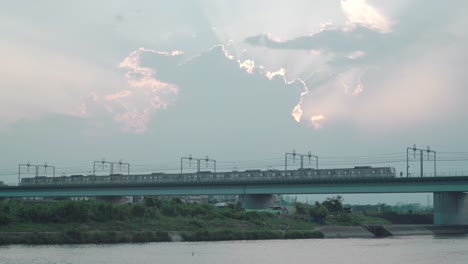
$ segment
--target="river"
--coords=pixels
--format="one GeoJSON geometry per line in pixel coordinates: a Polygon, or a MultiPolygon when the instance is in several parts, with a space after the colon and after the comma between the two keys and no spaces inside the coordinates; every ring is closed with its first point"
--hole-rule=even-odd
{"type": "Polygon", "coordinates": [[[159,243],[103,245],[77,245],[33,246],[14,245],[0,247],[0,264],[48,264],[52,263],[63,264],[112,264],[135,263],[139,264],[168,263],[186,263],[203,264],[210,263],[233,264],[260,263],[277,264],[318,263],[322,264],[333,263],[385,264],[406,263],[417,264],[468,263],[468,236],[449,237],[416,236],[412,237],[397,237],[377,239],[333,239],[289,240],[240,241],[218,242],[181,242],[159,243]]]}

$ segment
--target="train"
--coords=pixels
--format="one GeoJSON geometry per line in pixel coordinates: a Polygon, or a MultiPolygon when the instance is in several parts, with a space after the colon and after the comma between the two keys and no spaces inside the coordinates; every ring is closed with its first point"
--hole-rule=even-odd
{"type": "Polygon", "coordinates": [[[253,170],[222,172],[201,171],[197,173],[185,173],[181,174],[156,172],[149,174],[133,175],[113,174],[104,176],[90,175],[76,175],[53,177],[40,176],[21,179],[21,186],[51,186],[58,185],[62,186],[77,185],[91,185],[102,184],[121,185],[144,184],[159,185],[208,183],[212,184],[221,183],[225,184],[248,183],[273,183],[277,182],[288,183],[310,181],[346,180],[359,179],[372,179],[395,178],[395,168],[391,167],[357,166],[353,168],[333,169],[311,169],[311,168],[291,170],[253,170]]]}

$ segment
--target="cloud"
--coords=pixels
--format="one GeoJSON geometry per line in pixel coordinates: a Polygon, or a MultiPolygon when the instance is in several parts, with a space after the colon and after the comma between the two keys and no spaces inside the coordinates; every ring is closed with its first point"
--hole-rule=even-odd
{"type": "MultiPolygon", "coordinates": [[[[172,57],[179,57],[183,55],[183,52],[177,51],[166,52],[143,48],[137,50],[132,52],[119,63],[118,68],[126,71],[125,75],[128,85],[128,89],[123,90],[113,93],[99,96],[93,93],[91,99],[93,104],[101,104],[106,113],[111,116],[116,122],[121,124],[124,131],[135,133],[142,133],[146,131],[152,115],[155,111],[166,109],[175,102],[178,94],[178,87],[174,84],[166,82],[156,78],[157,73],[156,69],[143,66],[141,61],[143,56],[152,55],[157,58],[172,57]]],[[[106,116],[101,113],[99,108],[94,107],[94,111],[85,111],[90,116],[106,116]]]]}
{"type": "Polygon", "coordinates": [[[312,124],[315,129],[318,129],[322,127],[321,122],[326,119],[323,115],[315,115],[311,117],[310,120],[312,124]]]}
{"type": "MultiPolygon", "coordinates": [[[[165,111],[172,114],[171,120],[193,120],[213,115],[217,124],[223,124],[224,120],[241,120],[255,126],[252,122],[267,118],[277,117],[286,120],[291,117],[291,111],[300,111],[300,99],[307,89],[301,80],[287,81],[285,77],[286,72],[283,68],[276,71],[270,71],[261,65],[257,65],[252,59],[239,60],[227,51],[223,45],[217,45],[209,50],[196,56],[186,59],[181,51],[165,52],[141,48],[131,53],[119,63],[119,68],[126,71],[125,75],[128,82],[128,87],[116,92],[105,94],[92,93],[80,110],[82,117],[93,119],[112,119],[119,124],[124,131],[141,134],[147,132],[152,123],[158,123],[159,116],[166,116],[165,111]]],[[[224,126],[232,126],[233,124],[224,124],[224,126]]]]}
{"type": "Polygon", "coordinates": [[[352,29],[334,28],[321,31],[309,36],[305,36],[281,42],[275,40],[267,35],[259,35],[246,38],[245,42],[255,46],[261,46],[273,49],[313,50],[324,50],[330,52],[345,54],[352,54],[360,51],[362,52],[375,49],[386,41],[387,37],[383,34],[361,26],[357,26],[352,29]]]}
{"type": "MultiPolygon", "coordinates": [[[[288,40],[279,41],[270,35],[257,35],[246,38],[245,42],[255,47],[262,47],[268,50],[286,50],[298,52],[316,50],[322,51],[317,55],[325,60],[322,65],[306,68],[299,75],[308,76],[303,79],[309,90],[301,98],[301,107],[296,112],[303,124],[311,124],[315,129],[324,127],[322,121],[326,120],[327,127],[347,123],[360,127],[365,127],[367,131],[388,129],[388,131],[421,122],[429,123],[442,118],[452,118],[468,111],[464,109],[444,108],[434,112],[427,110],[438,108],[440,102],[459,101],[460,94],[468,95],[462,87],[468,80],[459,70],[467,66],[463,59],[466,53],[463,47],[468,41],[468,36],[461,31],[466,23],[463,19],[458,19],[450,16],[443,4],[429,4],[421,0],[411,4],[403,12],[407,16],[397,15],[398,23],[389,19],[378,10],[362,0],[343,0],[340,5],[347,20],[345,25],[339,26],[329,23],[316,33],[288,40]],[[427,21],[427,16],[420,15],[421,11],[432,15],[437,22],[427,21]],[[317,71],[318,67],[325,69],[326,74],[309,74],[310,71],[317,71]]],[[[461,16],[461,12],[454,12],[454,16],[461,16]]]]}
{"type": "Polygon", "coordinates": [[[128,90],[124,90],[114,94],[107,95],[103,98],[107,101],[113,101],[127,97],[131,95],[132,93],[132,92],[128,90]]]}
{"type": "Polygon", "coordinates": [[[379,10],[372,6],[367,3],[367,0],[341,0],[341,9],[343,13],[346,17],[350,26],[361,26],[365,27],[382,32],[390,32],[392,24],[379,10]]]}

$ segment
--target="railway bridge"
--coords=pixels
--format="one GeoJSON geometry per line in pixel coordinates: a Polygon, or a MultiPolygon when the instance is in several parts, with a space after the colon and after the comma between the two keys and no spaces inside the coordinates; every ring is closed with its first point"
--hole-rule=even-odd
{"type": "Polygon", "coordinates": [[[270,205],[274,194],[361,194],[384,193],[434,193],[434,224],[449,225],[468,225],[468,180],[468,176],[458,176],[456,177],[437,177],[403,178],[360,179],[306,180],[278,180],[271,182],[242,181],[225,183],[219,182],[155,184],[98,184],[76,185],[32,186],[0,186],[0,199],[10,197],[83,197],[87,196],[102,197],[160,195],[176,195],[180,196],[191,195],[239,195],[244,207],[251,208],[266,207],[270,205]]]}

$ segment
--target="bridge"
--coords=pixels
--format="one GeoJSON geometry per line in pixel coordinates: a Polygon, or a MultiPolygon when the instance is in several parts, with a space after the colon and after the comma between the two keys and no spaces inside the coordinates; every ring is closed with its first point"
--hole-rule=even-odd
{"type": "Polygon", "coordinates": [[[219,182],[155,184],[95,184],[73,185],[35,186],[0,186],[0,198],[13,197],[71,197],[92,196],[96,197],[162,195],[176,195],[180,196],[191,195],[239,195],[244,206],[250,208],[270,206],[274,194],[360,194],[383,193],[434,193],[434,224],[444,224],[448,225],[459,224],[468,224],[468,193],[468,176],[459,176],[457,177],[432,177],[410,178],[351,179],[317,180],[312,179],[302,180],[279,180],[267,182],[255,181],[244,181],[225,183],[219,182]]]}

